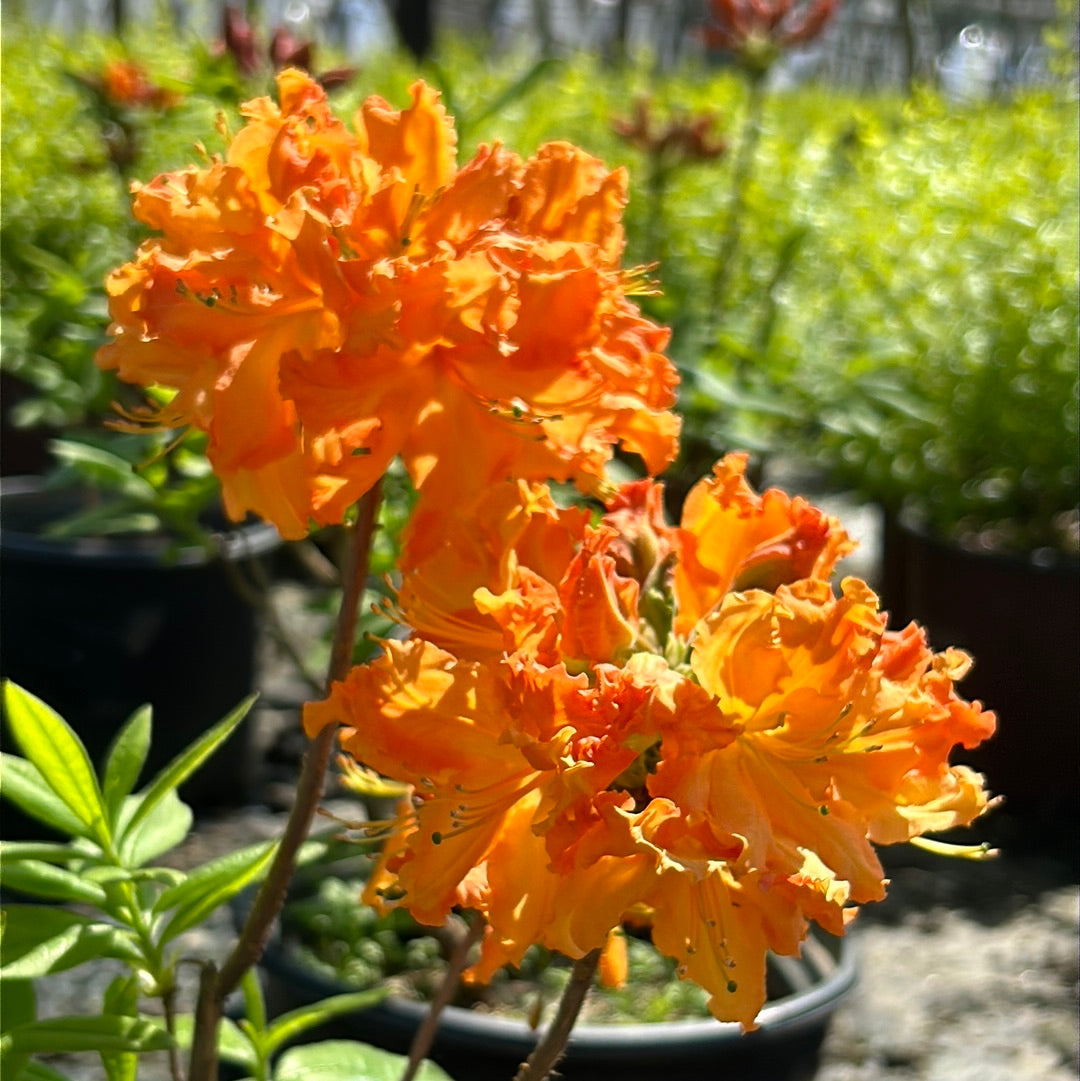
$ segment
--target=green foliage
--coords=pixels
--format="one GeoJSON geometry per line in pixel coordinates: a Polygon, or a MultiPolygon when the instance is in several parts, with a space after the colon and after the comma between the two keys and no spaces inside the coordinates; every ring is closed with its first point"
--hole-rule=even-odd
{"type": "MultiPolygon", "coordinates": [[[[191,1016],[176,1010],[178,938],[266,875],[278,842],[255,843],[186,872],[154,863],[186,839],[193,820],[176,791],[235,730],[253,702],[250,698],[180,753],[142,788],[136,788],[150,746],[152,725],[149,707],[139,710],[119,729],[99,777],[76,732],[44,702],[9,682],[3,686],[4,709],[11,736],[22,755],[2,754],[3,796],[33,819],[67,837],[63,841],[0,841],[0,867],[6,892],[33,900],[77,904],[79,909],[13,901],[4,904],[0,942],[0,1058],[7,1078],[48,1078],[51,1070],[32,1056],[63,1052],[97,1052],[110,1081],[134,1077],[138,1055],[183,1046],[190,1040],[191,1016]],[[130,971],[109,985],[100,1015],[38,1019],[34,982],[104,958],[122,961],[130,971]],[[144,994],[166,1001],[165,1021],[140,1009],[144,994]]],[[[371,1005],[382,992],[344,995],[268,1022],[255,977],[246,978],[247,1019],[223,1025],[220,1054],[246,1067],[258,1081],[294,1076],[305,1055],[281,1056],[280,1067],[271,1064],[288,1042],[335,1015],[371,1005]]],[[[382,1052],[364,1048],[365,1072],[353,1077],[389,1077],[382,1052]]],[[[313,840],[301,849],[301,863],[324,855],[327,844],[313,840]]],[[[445,1076],[429,1070],[431,1081],[445,1076]]]]}
{"type": "MultiPolygon", "coordinates": [[[[731,71],[684,69],[664,76],[639,63],[610,68],[584,55],[565,60],[482,62],[470,45],[453,42],[423,75],[440,86],[458,126],[461,161],[481,142],[500,141],[526,155],[547,139],[569,139],[608,162],[629,168],[626,263],[651,264],[662,294],[639,298],[644,309],[673,329],[671,353],[681,371],[688,468],[731,447],[800,453],[826,469],[836,481],[894,509],[913,507],[936,531],[1021,550],[1074,544],[1077,477],[1077,123],[1070,83],[978,105],[949,106],[931,92],[867,98],[810,87],[765,96],[759,111],[746,83],[731,71]],[[641,97],[662,120],[712,116],[710,135],[730,144],[726,158],[680,165],[651,186],[646,158],[611,129],[641,97]],[[744,177],[736,176],[739,148],[750,129],[758,135],[744,177]],[[717,265],[734,229],[730,260],[717,265]]],[[[108,167],[92,102],[67,72],[92,73],[118,46],[104,39],[71,46],[15,28],[5,35],[3,218],[3,367],[38,390],[15,408],[17,423],[70,423],[103,414],[118,388],[91,363],[105,332],[103,273],[129,256],[136,237],[122,178],[108,167]]],[[[143,123],[133,174],[143,179],[198,159],[193,144],[222,149],[213,118],[220,109],[235,131],[237,101],[273,90],[268,72],[247,81],[205,48],[150,31],[129,46],[156,80],[185,95],[164,123],[143,123]]],[[[344,118],[372,92],[401,103],[416,72],[397,55],[372,60],[334,99],[344,118]]],[[[150,523],[145,507],[129,506],[111,523],[150,523]]],[[[83,526],[111,528],[105,518],[83,526]]]]}
{"type": "MultiPolygon", "coordinates": [[[[360,989],[391,988],[396,995],[427,1002],[438,989],[446,969],[449,940],[432,929],[418,924],[401,908],[382,916],[356,901],[364,886],[362,873],[357,877],[324,874],[310,894],[303,893],[288,903],[282,917],[288,940],[304,959],[304,963],[348,986],[360,989]]],[[[623,988],[594,987],[587,1002],[585,1020],[592,1022],[636,1023],[708,1018],[707,993],[694,983],[677,979],[677,962],[659,953],[646,938],[626,935],[629,977],[623,988]]],[[[523,1019],[531,1017],[538,1004],[557,1002],[570,977],[570,962],[535,944],[527,950],[519,967],[505,967],[483,988],[459,988],[455,1004],[466,1007],[479,1003],[484,1011],[523,1019]]]]}
{"type": "Polygon", "coordinates": [[[914,99],[892,124],[867,112],[857,117],[843,149],[849,174],[832,185],[831,197],[806,206],[809,239],[783,298],[776,335],[790,361],[768,374],[771,388],[788,399],[803,445],[838,479],[893,510],[913,510],[935,533],[1021,553],[1042,547],[1074,552],[1080,452],[1077,435],[1078,218],[1076,104],[1035,92],[1010,102],[956,110],[927,94],[914,99]]]}
{"type": "Polygon", "coordinates": [[[862,97],[811,87],[764,96],[749,168],[737,186],[736,157],[754,114],[748,89],[732,72],[680,72],[661,79],[640,68],[606,69],[586,57],[543,70],[540,83],[494,116],[483,116],[483,101],[497,94],[508,76],[493,69],[453,77],[454,98],[465,115],[483,118],[467,128],[471,140],[502,139],[525,154],[546,139],[563,137],[630,171],[627,261],[658,264],[661,296],[641,298],[643,307],[673,330],[671,353],[681,370],[685,462],[693,468],[729,448],[796,453],[819,465],[836,483],[894,510],[912,509],[938,534],[1001,549],[1076,551],[1077,466],[1078,162],[1076,100],[1067,83],[977,105],[952,106],[927,89],[913,97],[862,97]],[[649,190],[643,154],[619,142],[610,127],[644,96],[660,118],[715,117],[713,132],[732,146],[727,157],[670,170],[661,191],[649,190]],[[732,228],[738,231],[729,266],[716,264],[732,228]]]}

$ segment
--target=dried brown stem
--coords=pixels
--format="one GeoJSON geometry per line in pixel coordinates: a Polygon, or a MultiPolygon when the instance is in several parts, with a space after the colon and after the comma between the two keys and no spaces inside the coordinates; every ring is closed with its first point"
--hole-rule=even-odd
{"type": "Polygon", "coordinates": [[[453,997],[462,973],[468,962],[469,952],[482,935],[485,924],[483,919],[478,918],[470,926],[468,931],[457,944],[449,960],[449,966],[431,1003],[423,1022],[415,1034],[409,1053],[409,1059],[400,1081],[412,1081],[424,1059],[434,1039],[442,1011],[453,997]]]}
{"type": "MultiPolygon", "coordinates": [[[[217,1072],[216,1039],[224,1000],[263,953],[274,922],[282,908],[295,867],[298,851],[309,831],[316,812],[335,739],[335,729],[327,727],[314,740],[303,761],[292,808],[270,870],[258,892],[240,936],[220,972],[209,966],[203,971],[196,1010],[190,1070],[190,1081],[215,1081],[217,1072]]],[[[381,491],[378,483],[360,502],[343,575],[343,591],[327,678],[327,688],[346,674],[351,660],[360,603],[366,583],[381,491]]]]}
{"type": "Polygon", "coordinates": [[[597,948],[576,961],[573,967],[570,980],[563,994],[554,1020],[526,1062],[521,1067],[513,1081],[544,1081],[563,1056],[570,1034],[586,997],[603,950],[597,948]]]}

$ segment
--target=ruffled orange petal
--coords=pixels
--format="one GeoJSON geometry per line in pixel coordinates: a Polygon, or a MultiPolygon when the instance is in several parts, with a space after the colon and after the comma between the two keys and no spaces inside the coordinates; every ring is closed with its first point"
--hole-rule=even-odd
{"type": "Polygon", "coordinates": [[[744,480],[747,455],[732,454],[716,465],[713,476],[698,483],[686,497],[681,527],[682,552],[675,579],[678,608],[675,630],[685,636],[732,589],[762,588],[771,590],[802,578],[828,578],[838,560],[855,547],[836,519],[830,518],[798,497],[792,498],[774,488],[758,497],[744,480]]]}

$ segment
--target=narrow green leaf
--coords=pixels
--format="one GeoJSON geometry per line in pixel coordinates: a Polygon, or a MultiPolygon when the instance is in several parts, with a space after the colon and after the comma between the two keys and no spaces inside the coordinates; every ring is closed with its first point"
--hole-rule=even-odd
{"type": "Polygon", "coordinates": [[[15,1073],[15,1081],[70,1081],[69,1077],[50,1066],[36,1060],[30,1062],[19,1072],[15,1073]]]}
{"type": "Polygon", "coordinates": [[[29,859],[52,863],[65,863],[74,860],[82,860],[86,858],[86,853],[77,850],[66,844],[47,842],[0,841],[0,866],[29,859]]]}
{"type": "Polygon", "coordinates": [[[36,1017],[36,997],[34,987],[30,980],[6,978],[0,980],[0,1026],[4,1031],[34,1021],[36,1017]]]}
{"type": "Polygon", "coordinates": [[[257,697],[254,693],[242,702],[221,721],[201,736],[177,756],[156,776],[142,795],[140,803],[124,832],[125,837],[141,824],[159,802],[170,792],[174,792],[232,733],[247,714],[257,697]]]}
{"type": "Polygon", "coordinates": [[[262,1033],[266,1030],[267,1020],[266,1005],[259,973],[253,968],[249,968],[240,981],[245,1007],[245,1016],[255,1031],[262,1033]]]}
{"type": "Polygon", "coordinates": [[[135,868],[130,871],[130,880],[136,883],[155,884],[164,888],[169,888],[183,882],[187,876],[184,872],[174,868],[156,866],[135,868]]]}
{"type": "Polygon", "coordinates": [[[53,710],[38,698],[10,681],[5,681],[3,689],[5,711],[10,729],[23,754],[38,770],[44,780],[70,811],[104,844],[108,844],[110,835],[102,795],[87,751],[74,730],[53,710]]]}
{"type": "Polygon", "coordinates": [[[475,114],[467,117],[467,124],[470,129],[482,123],[491,116],[498,116],[510,105],[527,94],[535,84],[559,66],[561,61],[551,57],[546,57],[539,60],[526,72],[497,95],[475,114]]]}
{"type": "Polygon", "coordinates": [[[132,932],[114,925],[100,922],[80,914],[52,906],[15,904],[4,907],[6,918],[3,939],[0,945],[0,977],[2,981],[37,978],[74,967],[87,961],[106,956],[136,960],[141,955],[132,932]]]}
{"type": "Polygon", "coordinates": [[[91,832],[66,806],[47,784],[37,768],[26,759],[0,751],[0,794],[30,817],[69,837],[86,836],[91,832]]]}
{"type": "Polygon", "coordinates": [[[27,860],[7,866],[4,873],[4,886],[17,892],[42,899],[100,905],[106,901],[106,892],[101,887],[66,869],[40,861],[27,860]]]}
{"type": "MultiPolygon", "coordinates": [[[[133,1017],[138,1016],[138,979],[134,976],[120,976],[113,980],[105,992],[102,1011],[106,1014],[133,1017]]],[[[101,1057],[107,1081],[137,1081],[138,1056],[131,1051],[109,1052],[102,1051],[101,1057]]]]}
{"type": "Polygon", "coordinates": [[[130,932],[107,924],[100,924],[81,928],[74,927],[50,940],[11,964],[0,969],[0,979],[34,979],[73,968],[90,961],[96,961],[104,957],[119,957],[131,961],[138,961],[140,957],[139,949],[130,932]]]}
{"type": "Polygon", "coordinates": [[[173,848],[186,838],[193,824],[193,814],[190,807],[181,800],[175,790],[167,790],[149,813],[136,822],[135,817],[141,806],[141,797],[128,797],[121,812],[119,829],[122,840],[119,846],[119,859],[129,870],[139,868],[173,848]],[[135,825],[124,825],[128,816],[135,825]]]}
{"type": "MultiPolygon", "coordinates": [[[[203,867],[188,877],[187,881],[175,889],[186,899],[179,905],[174,904],[175,912],[159,935],[159,942],[165,943],[201,922],[205,917],[252,883],[261,879],[270,867],[278,842],[273,841],[228,855],[203,867]]],[[[160,898],[158,904],[162,912],[167,909],[160,898]]],[[[166,891],[165,898],[174,891],[166,891]]]]}
{"type": "Polygon", "coordinates": [[[368,991],[347,993],[326,998],[313,1004],[295,1009],[279,1016],[270,1024],[266,1046],[267,1053],[272,1055],[278,1048],[295,1039],[304,1032],[342,1014],[355,1012],[372,1007],[384,999],[387,992],[385,988],[376,988],[368,991]]]}
{"type": "Polygon", "coordinates": [[[103,795],[112,825],[116,826],[124,799],[132,793],[149,751],[152,729],[152,709],[148,704],[134,712],[118,733],[109,750],[104,770],[103,795]]]}
{"type": "Polygon", "coordinates": [[[190,903],[206,893],[245,874],[252,865],[261,864],[277,845],[277,840],[267,840],[226,854],[187,873],[183,882],[163,892],[154,905],[154,913],[158,914],[190,903]]]}
{"type": "Polygon", "coordinates": [[[143,504],[153,504],[156,495],[154,487],[136,472],[128,460],[101,447],[70,439],[54,439],[49,441],[49,449],[57,461],[70,467],[105,490],[110,490],[143,504]]]}
{"type": "Polygon", "coordinates": [[[87,1051],[122,1051],[145,1052],[169,1049],[174,1042],[158,1020],[147,1017],[126,1017],[111,1015],[94,1016],[70,1016],[46,1019],[19,1026],[5,1033],[3,1039],[6,1052],[38,1054],[43,1053],[69,1053],[87,1051]]]}
{"type": "MultiPolygon", "coordinates": [[[[352,1041],[330,1040],[291,1048],[283,1053],[274,1070],[274,1081],[308,1081],[316,1076],[321,1081],[398,1081],[407,1062],[407,1057],[352,1041]]],[[[416,1075],[417,1081],[453,1081],[448,1074],[432,1062],[424,1061],[416,1075]]]]}

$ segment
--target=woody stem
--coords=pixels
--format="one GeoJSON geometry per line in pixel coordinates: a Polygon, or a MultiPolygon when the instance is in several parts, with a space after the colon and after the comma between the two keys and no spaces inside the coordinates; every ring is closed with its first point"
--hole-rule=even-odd
{"type": "Polygon", "coordinates": [[[576,961],[572,969],[570,980],[563,994],[554,1020],[526,1062],[521,1067],[513,1081],[544,1081],[563,1055],[572,1029],[586,997],[603,950],[597,948],[576,961]]]}
{"type": "Polygon", "coordinates": [[[423,1022],[415,1034],[409,1053],[408,1061],[400,1081],[412,1081],[416,1074],[434,1039],[441,1013],[453,996],[461,975],[467,964],[470,951],[483,934],[485,923],[482,918],[476,918],[464,936],[456,945],[450,958],[447,970],[432,1000],[423,1022]]]}
{"type": "MultiPolygon", "coordinates": [[[[274,921],[280,912],[296,865],[297,854],[310,829],[323,789],[326,771],[334,744],[335,730],[327,726],[312,743],[303,761],[291,810],[272,865],[257,894],[241,934],[219,973],[207,968],[200,986],[189,1073],[192,1081],[214,1081],[216,1074],[216,1034],[225,997],[238,985],[245,972],[258,962],[268,941],[274,921]]],[[[347,673],[351,660],[360,603],[368,575],[371,551],[382,487],[377,483],[360,501],[343,572],[343,593],[338,615],[327,678],[327,689],[347,673]]]]}

